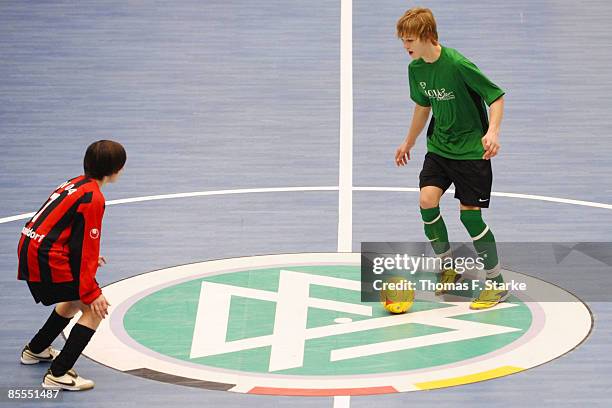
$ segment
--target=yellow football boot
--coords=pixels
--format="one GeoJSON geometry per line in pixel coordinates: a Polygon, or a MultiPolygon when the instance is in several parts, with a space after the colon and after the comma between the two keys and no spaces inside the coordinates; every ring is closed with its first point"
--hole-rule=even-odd
{"type": "Polygon", "coordinates": [[[479,294],[478,298],[474,299],[470,305],[470,309],[475,310],[479,310],[491,308],[499,303],[504,301],[508,298],[510,294],[508,290],[483,289],[479,294]]]}
{"type": "MultiPolygon", "coordinates": [[[[461,279],[462,275],[458,273],[453,269],[446,269],[441,272],[438,276],[438,284],[448,284],[457,283],[461,279]]],[[[442,288],[437,288],[434,295],[439,296],[449,291],[442,288]]]]}

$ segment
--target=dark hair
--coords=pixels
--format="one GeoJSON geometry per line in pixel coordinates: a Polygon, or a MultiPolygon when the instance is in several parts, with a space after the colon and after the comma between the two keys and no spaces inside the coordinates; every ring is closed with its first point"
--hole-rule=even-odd
{"type": "Polygon", "coordinates": [[[87,149],[84,159],[84,172],[87,177],[93,178],[101,181],[105,176],[109,176],[119,171],[124,167],[127,157],[124,147],[118,142],[107,140],[100,140],[91,144],[87,149]]]}

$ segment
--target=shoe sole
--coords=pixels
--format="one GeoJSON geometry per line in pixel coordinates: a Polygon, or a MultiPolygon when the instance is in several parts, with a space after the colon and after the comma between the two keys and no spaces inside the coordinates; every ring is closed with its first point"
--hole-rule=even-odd
{"type": "Polygon", "coordinates": [[[486,308],[472,308],[471,304],[469,309],[474,310],[481,310],[488,309],[492,308],[508,299],[509,295],[510,297],[510,292],[509,292],[505,294],[507,295],[502,296],[498,302],[493,305],[486,308]]]}
{"type": "Polygon", "coordinates": [[[41,384],[43,388],[47,389],[56,390],[63,390],[75,392],[78,391],[84,391],[88,390],[93,389],[95,385],[91,385],[90,387],[78,387],[74,386],[74,387],[64,385],[48,384],[44,382],[41,384]]]}
{"type": "Polygon", "coordinates": [[[32,365],[37,364],[41,361],[37,360],[25,360],[22,356],[20,359],[21,364],[26,365],[32,365]]]}
{"type": "Polygon", "coordinates": [[[52,362],[54,358],[53,357],[48,359],[32,357],[26,357],[25,359],[23,353],[20,357],[20,360],[21,364],[27,365],[31,365],[41,363],[41,362],[48,363],[52,362]]]}
{"type": "Polygon", "coordinates": [[[37,364],[42,362],[45,363],[49,363],[53,361],[53,359],[24,359],[23,355],[20,359],[21,364],[28,365],[32,365],[37,364]]]}

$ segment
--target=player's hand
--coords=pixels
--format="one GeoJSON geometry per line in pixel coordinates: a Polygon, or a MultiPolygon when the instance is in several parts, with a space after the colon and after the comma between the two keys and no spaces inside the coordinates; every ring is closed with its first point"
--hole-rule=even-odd
{"type": "Polygon", "coordinates": [[[98,261],[98,266],[100,267],[104,266],[107,262],[104,256],[99,256],[98,261]]]}
{"type": "Polygon", "coordinates": [[[98,298],[97,298],[89,305],[92,312],[102,319],[104,319],[108,314],[108,308],[110,305],[102,293],[98,298]]]}
{"type": "Polygon", "coordinates": [[[410,151],[413,146],[408,143],[409,142],[405,142],[400,145],[396,151],[395,158],[395,162],[397,166],[402,166],[406,165],[408,160],[410,160],[410,151]]]}
{"type": "Polygon", "coordinates": [[[483,157],[484,160],[488,160],[493,157],[497,155],[500,148],[498,133],[487,132],[483,138],[481,139],[483,147],[485,151],[483,157]]]}

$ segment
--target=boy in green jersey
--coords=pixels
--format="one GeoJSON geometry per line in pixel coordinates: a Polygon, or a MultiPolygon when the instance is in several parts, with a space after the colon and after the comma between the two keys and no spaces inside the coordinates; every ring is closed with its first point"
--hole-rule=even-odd
{"type": "MultiPolygon", "coordinates": [[[[493,289],[483,289],[469,307],[473,309],[486,309],[494,306],[508,297],[509,291],[495,288],[495,283],[503,283],[494,236],[482,219],[481,208],[489,207],[492,179],[491,158],[496,156],[499,150],[499,131],[504,109],[503,90],[493,83],[470,61],[456,50],[439,45],[435,19],[430,9],[414,8],[407,11],[397,22],[397,34],[412,59],[408,71],[411,99],[416,103],[409,131],[405,140],[396,151],[395,159],[397,166],[405,166],[410,158],[410,152],[429,117],[429,113],[433,111],[427,132],[427,152],[419,180],[421,213],[426,236],[431,243],[436,255],[446,260],[452,256],[445,224],[440,213],[439,204],[441,197],[452,183],[455,187],[455,196],[460,202],[460,218],[472,239],[479,257],[483,259],[487,279],[493,289]],[[489,106],[488,116],[485,104],[489,106]]],[[[455,282],[461,277],[452,268],[441,271],[439,281],[443,283],[455,282]]]]}

